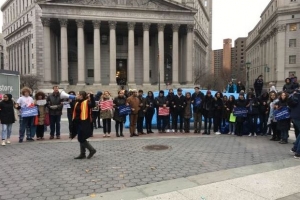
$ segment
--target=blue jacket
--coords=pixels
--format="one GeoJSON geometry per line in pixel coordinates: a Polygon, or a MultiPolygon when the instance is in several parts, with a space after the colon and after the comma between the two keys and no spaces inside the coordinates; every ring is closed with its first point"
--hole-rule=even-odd
{"type": "Polygon", "coordinates": [[[233,93],[237,93],[237,86],[234,84],[231,85],[231,87],[228,83],[226,90],[227,93],[233,93]],[[230,91],[230,89],[233,91],[233,92],[230,91]]]}

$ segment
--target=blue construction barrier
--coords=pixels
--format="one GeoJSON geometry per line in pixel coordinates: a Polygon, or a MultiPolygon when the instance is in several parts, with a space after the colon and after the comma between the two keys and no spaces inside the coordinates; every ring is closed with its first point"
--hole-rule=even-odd
{"type": "MultiPolygon", "coordinates": [[[[182,94],[184,95],[188,92],[190,92],[192,94],[194,93],[194,89],[192,88],[193,89],[186,88],[182,88],[182,94]]],[[[155,108],[155,112],[152,121],[152,127],[156,127],[157,125],[156,110],[155,108]]],[[[223,93],[223,95],[226,95],[228,97],[232,95],[237,99],[239,95],[238,93],[223,93]]],[[[129,128],[129,116],[126,117],[125,127],[128,128],[129,128]]],[[[153,91],[154,97],[157,97],[159,95],[159,91],[153,91]]],[[[167,96],[169,91],[168,90],[164,90],[164,95],[167,96]]],[[[201,91],[205,96],[207,92],[207,90],[201,90],[201,91]]],[[[211,91],[212,96],[214,96],[217,92],[218,91],[211,91]]],[[[177,95],[177,91],[178,90],[174,89],[174,95],[177,95]]],[[[190,122],[194,122],[194,120],[195,119],[191,118],[190,122]]],[[[144,129],[145,127],[145,119],[144,121],[144,129]]],[[[146,94],[144,94],[144,97],[146,97],[146,94]]],[[[204,118],[201,119],[204,121],[204,118]]]]}

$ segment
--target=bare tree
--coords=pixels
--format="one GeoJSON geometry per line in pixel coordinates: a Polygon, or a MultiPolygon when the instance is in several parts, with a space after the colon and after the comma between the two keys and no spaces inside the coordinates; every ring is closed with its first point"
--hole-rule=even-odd
{"type": "Polygon", "coordinates": [[[38,83],[40,82],[40,78],[38,76],[34,75],[21,75],[20,80],[20,86],[21,88],[26,86],[27,87],[28,87],[33,91],[38,89],[38,83]]]}

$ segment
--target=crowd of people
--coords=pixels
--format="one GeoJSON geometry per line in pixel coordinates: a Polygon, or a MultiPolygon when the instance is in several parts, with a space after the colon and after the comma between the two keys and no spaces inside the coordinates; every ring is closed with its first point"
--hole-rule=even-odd
{"type": "Polygon", "coordinates": [[[21,90],[21,97],[15,102],[10,94],[3,95],[3,99],[0,103],[0,118],[2,126],[2,145],[10,144],[12,124],[19,119],[19,142],[22,143],[26,134],[26,141],[43,140],[46,126],[50,125],[50,139],[60,139],[60,124],[63,107],[67,108],[67,114],[69,122],[69,137],[73,139],[76,135],[80,145],[80,154],[76,159],[86,158],[85,152],[87,148],[90,153],[87,158],[90,158],[97,152],[86,139],[93,136],[94,129],[103,128],[103,137],[110,137],[112,130],[111,124],[114,119],[116,137],[125,137],[123,132],[127,114],[129,117],[129,126],[130,137],[154,133],[152,119],[156,117],[158,132],[188,133],[193,132],[197,134],[208,135],[212,133],[217,135],[226,134],[240,136],[246,135],[251,136],[263,135],[262,136],[272,135],[271,141],[277,141],[281,144],[287,144],[291,125],[293,123],[297,139],[291,151],[295,153],[295,158],[300,158],[300,138],[299,134],[300,126],[300,98],[299,85],[295,76],[286,79],[286,83],[280,92],[276,90],[275,85],[271,82],[269,91],[263,91],[263,78],[259,76],[250,90],[246,91],[244,86],[239,81],[237,85],[230,81],[227,87],[227,92],[239,94],[237,100],[234,95],[227,96],[220,92],[216,92],[214,97],[209,89],[204,95],[196,85],[193,93],[187,92],[183,95],[183,90],[178,87],[176,95],[171,88],[166,96],[164,91],[159,91],[159,95],[155,97],[152,91],[148,91],[146,96],[142,90],[133,89],[129,91],[120,90],[115,98],[108,91],[92,93],[70,91],[68,94],[77,98],[71,99],[65,99],[61,97],[58,86],[53,86],[53,93],[48,96],[41,91],[37,92],[33,99],[30,89],[26,87],[21,90]],[[28,112],[37,112],[31,115],[24,115],[28,112]],[[193,118],[193,129],[190,125],[193,118]],[[100,119],[102,119],[103,126],[101,126],[100,119]]]}

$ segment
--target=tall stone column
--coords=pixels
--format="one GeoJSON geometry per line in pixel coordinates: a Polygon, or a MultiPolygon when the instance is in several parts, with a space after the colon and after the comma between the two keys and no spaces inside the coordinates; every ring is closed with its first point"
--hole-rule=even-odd
{"type": "Polygon", "coordinates": [[[150,52],[149,47],[150,49],[149,40],[149,29],[151,25],[150,23],[143,23],[143,68],[144,72],[143,76],[144,80],[143,83],[145,85],[150,85],[149,71],[150,69],[150,52]]]}
{"type": "Polygon", "coordinates": [[[186,69],[187,73],[186,74],[186,83],[189,84],[193,84],[193,51],[193,33],[194,25],[192,24],[188,24],[187,27],[187,52],[186,50],[187,56],[187,60],[186,69]]]}
{"type": "Polygon", "coordinates": [[[165,24],[158,24],[158,46],[159,50],[158,57],[159,55],[158,64],[158,68],[160,75],[159,74],[160,80],[161,85],[164,81],[164,32],[165,24]]]}
{"type": "Polygon", "coordinates": [[[60,84],[64,85],[68,85],[69,84],[68,79],[68,42],[67,30],[68,20],[66,19],[59,19],[59,21],[61,29],[61,80],[60,84]]]}
{"type": "Polygon", "coordinates": [[[109,21],[110,35],[110,81],[109,85],[116,85],[116,26],[117,22],[113,21],[109,21]]]}
{"type": "MultiPolygon", "coordinates": [[[[277,32],[278,30],[277,37],[277,53],[276,57],[279,58],[285,58],[286,56],[286,50],[285,52],[286,46],[286,24],[282,24],[277,27],[277,32]]],[[[283,87],[285,78],[288,77],[288,74],[286,74],[285,69],[285,59],[278,59],[275,61],[277,61],[276,65],[277,71],[274,73],[277,73],[274,81],[277,81],[277,88],[279,88],[283,87]]]]}
{"type": "MultiPolygon", "coordinates": [[[[51,47],[50,26],[50,18],[42,18],[43,29],[44,49],[44,83],[49,84],[51,83],[51,47]]],[[[29,53],[28,58],[29,60],[31,57],[29,53]]],[[[29,67],[30,69],[30,66],[29,67]]]]}
{"type": "Polygon", "coordinates": [[[22,41],[18,42],[18,53],[19,51],[18,56],[18,61],[19,59],[18,64],[18,70],[21,75],[22,73],[22,66],[23,68],[22,63],[22,42],[20,42],[22,41]]]}
{"type": "Polygon", "coordinates": [[[179,50],[179,36],[178,32],[180,25],[181,24],[174,24],[172,25],[173,31],[173,37],[172,54],[172,69],[173,73],[172,80],[173,85],[175,84],[179,84],[179,50]]]}
{"type": "Polygon", "coordinates": [[[133,22],[128,22],[128,73],[127,71],[128,83],[130,85],[135,85],[135,62],[134,39],[134,33],[135,23],[133,22]]]}
{"type": "Polygon", "coordinates": [[[14,71],[15,71],[15,46],[13,45],[11,49],[12,53],[12,66],[11,70],[14,71]]]}
{"type": "Polygon", "coordinates": [[[77,28],[77,33],[78,39],[77,37],[78,47],[78,80],[77,85],[85,85],[85,53],[84,36],[84,20],[76,20],[77,28]]]}
{"type": "Polygon", "coordinates": [[[95,20],[94,22],[93,20],[94,32],[94,85],[101,85],[101,51],[100,42],[100,29],[101,21],[99,21],[95,20]]]}
{"type": "Polygon", "coordinates": [[[24,57],[25,62],[24,66],[25,70],[24,68],[24,73],[27,74],[28,72],[28,55],[29,57],[28,52],[28,38],[25,38],[24,45],[25,43],[25,53],[24,51],[25,59],[24,57]]]}
{"type": "Polygon", "coordinates": [[[23,39],[22,42],[22,74],[25,74],[26,65],[25,50],[25,44],[26,42],[25,41],[27,40],[23,39]]]}

